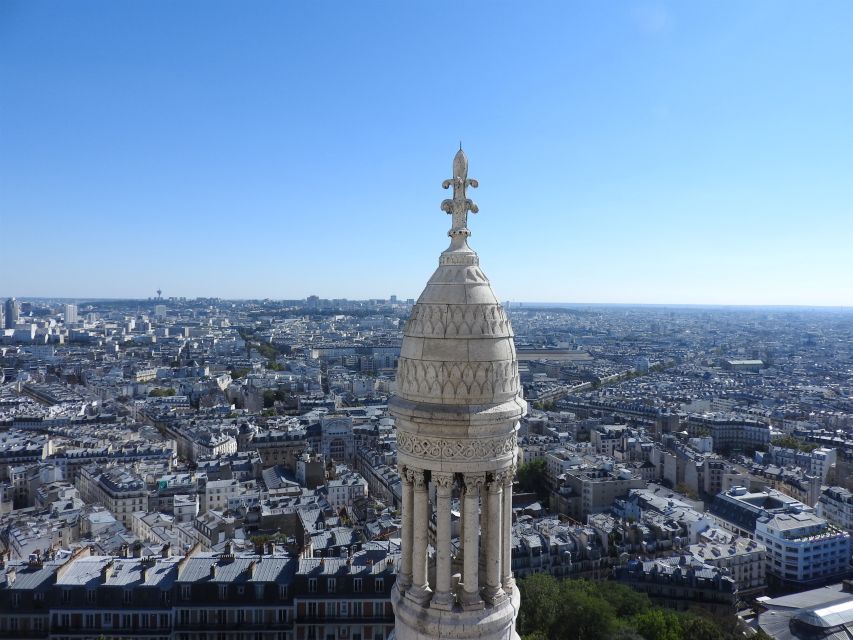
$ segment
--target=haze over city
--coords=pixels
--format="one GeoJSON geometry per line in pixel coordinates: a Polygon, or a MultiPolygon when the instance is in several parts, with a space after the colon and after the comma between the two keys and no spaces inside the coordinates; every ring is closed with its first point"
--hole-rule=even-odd
{"type": "Polygon", "coordinates": [[[0,5],[0,214],[3,241],[2,295],[90,298],[150,297],[160,287],[167,296],[295,299],[314,294],[330,298],[413,297],[446,240],[449,218],[438,209],[453,154],[461,139],[481,187],[471,193],[482,211],[471,219],[472,240],[501,299],[522,301],[701,304],[851,305],[853,148],[849,115],[853,106],[850,3],[761,2],[718,4],[643,2],[595,3],[435,3],[399,6],[388,3],[222,3],[5,2],[0,5]]]}

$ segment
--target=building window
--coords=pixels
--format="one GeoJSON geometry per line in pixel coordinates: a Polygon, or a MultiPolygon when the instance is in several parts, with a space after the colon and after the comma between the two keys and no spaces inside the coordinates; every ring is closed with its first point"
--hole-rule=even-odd
{"type": "Polygon", "coordinates": [[[328,578],[327,581],[327,589],[328,593],[335,593],[336,591],[336,579],[334,578],[328,578]]]}
{"type": "Polygon", "coordinates": [[[279,585],[279,599],[283,599],[281,600],[287,599],[288,595],[288,585],[279,585]]]}
{"type": "Polygon", "coordinates": [[[128,589],[124,589],[123,592],[123,604],[128,605],[130,605],[132,601],[132,590],[128,589]]]}
{"type": "Polygon", "coordinates": [[[71,590],[66,588],[62,590],[62,601],[65,605],[71,602],[71,590]]]}
{"type": "Polygon", "coordinates": [[[362,578],[355,578],[353,581],[353,591],[356,593],[362,593],[363,586],[363,582],[362,578]]]}
{"type": "Polygon", "coordinates": [[[191,584],[185,584],[181,586],[181,596],[183,600],[189,600],[191,597],[191,584]]]}
{"type": "Polygon", "coordinates": [[[384,579],[382,578],[377,578],[375,581],[375,591],[378,592],[383,592],[384,590],[384,579]]]}
{"type": "Polygon", "coordinates": [[[316,602],[308,602],[307,605],[308,617],[314,620],[317,616],[317,611],[318,607],[316,602]]]}
{"type": "Polygon", "coordinates": [[[223,600],[227,599],[228,595],[228,584],[220,584],[218,589],[219,593],[219,599],[223,600]]]}
{"type": "Polygon", "coordinates": [[[308,579],[308,589],[309,593],[316,593],[317,589],[317,579],[313,578],[308,579]]]}

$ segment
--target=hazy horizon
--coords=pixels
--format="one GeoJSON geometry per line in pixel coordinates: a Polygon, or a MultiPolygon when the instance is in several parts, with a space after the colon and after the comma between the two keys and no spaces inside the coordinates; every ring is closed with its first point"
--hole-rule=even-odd
{"type": "MultiPolygon", "coordinates": [[[[653,307],[665,309],[669,308],[700,309],[730,309],[811,310],[853,312],[853,306],[843,305],[787,305],[759,304],[755,305],[743,304],[663,303],[603,302],[581,302],[502,300],[500,304],[518,305],[534,308],[612,307],[643,308],[653,307]]],[[[148,302],[168,305],[170,298],[165,296],[159,300],[154,297],[79,297],[57,296],[16,296],[0,294],[0,301],[13,297],[20,301],[27,301],[87,304],[102,302],[148,302]]],[[[272,298],[268,297],[254,298],[236,298],[216,296],[174,296],[174,301],[185,302],[207,299],[216,299],[226,302],[276,302],[296,300],[305,300],[305,298],[272,298]]],[[[356,298],[346,298],[318,295],[321,300],[346,300],[350,302],[361,302],[373,300],[383,300],[388,301],[390,297],[356,298]]],[[[413,296],[398,296],[398,302],[404,302],[413,296]]]]}

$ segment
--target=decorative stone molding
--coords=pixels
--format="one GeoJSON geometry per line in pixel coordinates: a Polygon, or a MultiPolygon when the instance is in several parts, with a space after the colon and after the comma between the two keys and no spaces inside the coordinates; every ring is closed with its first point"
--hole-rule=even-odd
{"type": "Polygon", "coordinates": [[[503,396],[517,393],[519,380],[517,361],[475,362],[444,362],[415,360],[401,357],[398,362],[397,384],[400,395],[442,400],[458,398],[470,404],[489,403],[494,402],[496,396],[503,396]]]}
{"type": "Polygon", "coordinates": [[[435,485],[438,492],[449,495],[454,485],[455,479],[455,473],[435,472],[432,475],[432,480],[435,485]]]}
{"type": "Polygon", "coordinates": [[[498,471],[491,473],[492,477],[489,486],[489,490],[497,492],[500,489],[506,484],[508,477],[511,482],[512,476],[508,471],[504,470],[505,471],[498,471]]]}
{"type": "Polygon", "coordinates": [[[477,204],[467,197],[467,187],[478,188],[478,180],[468,178],[468,160],[461,147],[453,159],[453,177],[442,182],[442,188],[447,189],[453,186],[453,198],[442,200],[441,209],[452,216],[452,227],[447,234],[452,238],[470,236],[470,232],[467,228],[467,215],[469,211],[476,214],[479,210],[477,204]]]}
{"type": "Polygon", "coordinates": [[[408,483],[414,485],[415,490],[425,490],[427,485],[425,478],[425,472],[422,470],[406,467],[406,479],[408,483]]]}
{"type": "Polygon", "coordinates": [[[397,432],[397,450],[415,457],[430,460],[453,461],[492,460],[516,451],[517,437],[515,431],[509,435],[493,438],[471,439],[453,439],[437,438],[412,434],[402,431],[397,432]]]}
{"type": "Polygon", "coordinates": [[[505,486],[510,486],[511,488],[515,476],[517,472],[517,465],[513,464],[511,467],[505,470],[503,480],[505,486]]]}
{"type": "Polygon", "coordinates": [[[466,492],[470,492],[472,491],[476,493],[482,489],[486,481],[485,474],[467,473],[463,475],[463,479],[466,492]]]}
{"type": "Polygon", "coordinates": [[[473,252],[459,253],[442,253],[439,259],[439,264],[443,266],[479,265],[479,259],[477,254],[473,252]]]}
{"type": "Polygon", "coordinates": [[[499,305],[489,304],[467,305],[443,305],[419,303],[414,306],[405,330],[406,335],[417,337],[453,338],[464,337],[509,337],[513,335],[510,323],[503,308],[499,305]]]}
{"type": "Polygon", "coordinates": [[[437,270],[427,284],[467,284],[488,283],[488,279],[477,265],[443,265],[445,268],[437,270]]]}

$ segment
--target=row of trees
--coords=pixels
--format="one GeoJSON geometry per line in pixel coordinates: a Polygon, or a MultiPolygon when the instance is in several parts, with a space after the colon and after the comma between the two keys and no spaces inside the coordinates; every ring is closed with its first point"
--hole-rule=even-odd
{"type": "Polygon", "coordinates": [[[776,437],[772,440],[772,444],[775,446],[792,449],[795,449],[806,452],[810,452],[819,447],[818,444],[806,442],[792,435],[784,435],[776,437]]]}
{"type": "MultiPolygon", "coordinates": [[[[548,574],[534,574],[519,581],[521,596],[521,607],[517,622],[517,630],[524,640],[679,640],[686,638],[693,640],[740,640],[743,636],[734,615],[713,617],[703,611],[677,612],[653,605],[646,595],[619,583],[610,581],[598,582],[582,579],[559,580],[548,574]]],[[[753,638],[768,640],[768,636],[760,633],[753,638]]]]}

